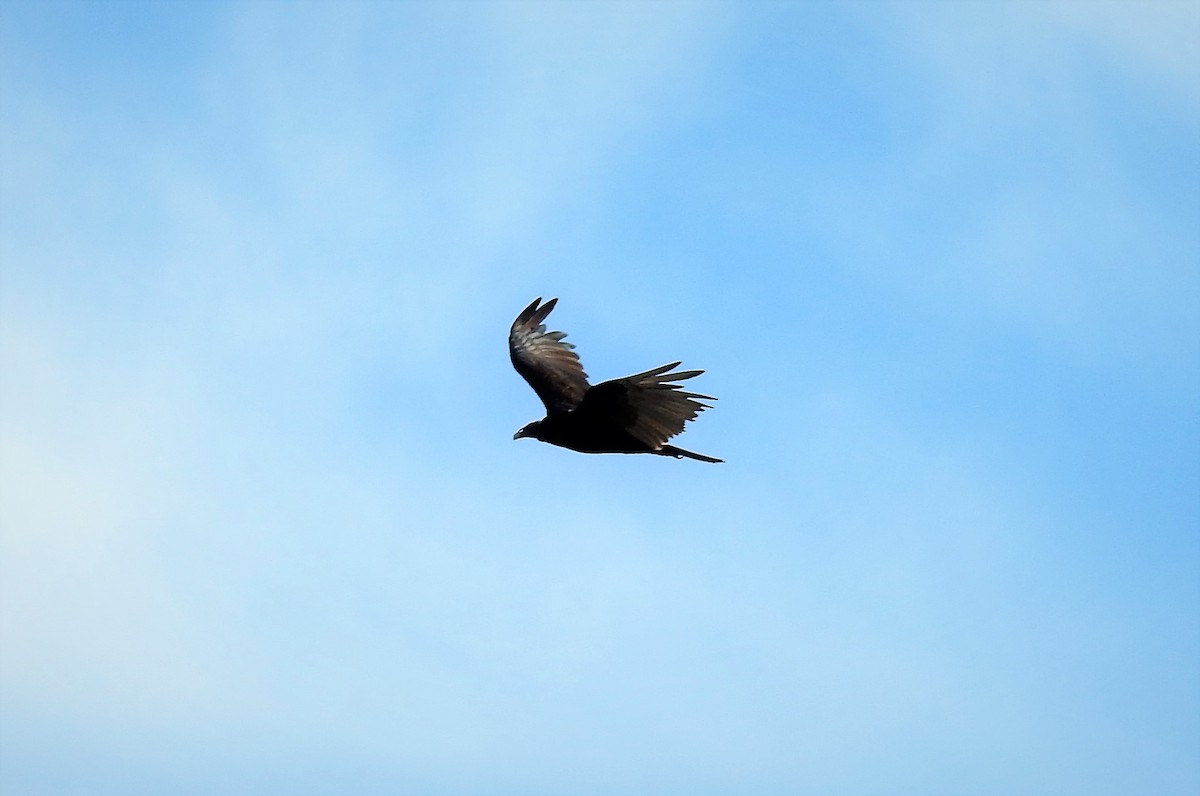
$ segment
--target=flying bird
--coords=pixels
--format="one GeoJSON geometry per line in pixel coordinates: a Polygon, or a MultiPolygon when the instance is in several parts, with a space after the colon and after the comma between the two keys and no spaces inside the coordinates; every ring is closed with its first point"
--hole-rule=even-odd
{"type": "Polygon", "coordinates": [[[564,341],[565,332],[547,330],[544,321],[556,304],[556,298],[542,304],[540,296],[521,312],[510,328],[509,347],[513,367],[530,385],[546,407],[546,417],[523,426],[513,438],[531,438],[584,453],[646,453],[718,463],[723,461],[666,444],[667,440],[683,431],[685,422],[696,418],[715,398],[683,391],[679,382],[702,374],[701,370],[670,372],[682,363],[676,362],[638,374],[591,386],[572,344],[564,341]]]}

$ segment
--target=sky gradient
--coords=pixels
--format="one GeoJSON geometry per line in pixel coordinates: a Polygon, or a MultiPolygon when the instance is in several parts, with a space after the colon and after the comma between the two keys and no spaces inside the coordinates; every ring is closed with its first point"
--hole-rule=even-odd
{"type": "Polygon", "coordinates": [[[1200,790],[1200,57],[1200,7],[1185,3],[75,3],[0,1],[0,794],[1193,794],[1200,790]],[[507,362],[507,325],[534,296],[561,298],[549,324],[568,332],[594,382],[676,361],[708,371],[693,385],[719,399],[677,442],[726,464],[578,454],[511,436],[542,408],[507,362]]]}

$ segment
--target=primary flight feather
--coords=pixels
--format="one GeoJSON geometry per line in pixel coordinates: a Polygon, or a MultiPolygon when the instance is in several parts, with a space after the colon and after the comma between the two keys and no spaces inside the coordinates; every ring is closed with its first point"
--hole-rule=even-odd
{"type": "Polygon", "coordinates": [[[514,439],[528,437],[584,453],[649,453],[714,463],[723,461],[666,444],[667,440],[683,431],[684,425],[710,406],[701,401],[715,401],[712,397],[684,391],[678,382],[700,375],[702,370],[674,371],[680,361],[628,377],[590,385],[573,345],[564,341],[563,331],[547,331],[544,321],[557,303],[557,298],[543,303],[539,297],[521,312],[511,326],[509,337],[510,356],[515,369],[527,381],[546,407],[546,417],[525,426],[514,435],[514,439]]]}

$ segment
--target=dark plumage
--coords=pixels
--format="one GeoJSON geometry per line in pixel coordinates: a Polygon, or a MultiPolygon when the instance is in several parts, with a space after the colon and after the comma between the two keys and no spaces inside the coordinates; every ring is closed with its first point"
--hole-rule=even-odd
{"type": "Polygon", "coordinates": [[[543,322],[555,306],[557,298],[542,304],[539,297],[520,313],[511,327],[509,338],[510,356],[515,369],[530,385],[546,407],[546,417],[525,426],[514,435],[514,439],[528,437],[584,453],[649,453],[714,463],[723,461],[665,444],[667,440],[683,431],[685,423],[709,407],[698,399],[712,401],[716,398],[683,391],[677,382],[702,374],[701,370],[669,372],[682,363],[672,363],[639,374],[591,386],[572,344],[564,342],[565,332],[547,331],[543,322]]]}

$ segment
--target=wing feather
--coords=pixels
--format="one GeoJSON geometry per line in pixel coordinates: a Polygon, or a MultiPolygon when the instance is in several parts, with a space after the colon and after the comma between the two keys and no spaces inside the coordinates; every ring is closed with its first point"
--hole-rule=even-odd
{"type": "Polygon", "coordinates": [[[556,305],[556,298],[542,304],[540,296],[521,312],[512,325],[509,337],[510,356],[515,369],[529,384],[545,405],[548,414],[569,412],[578,406],[589,387],[586,374],[572,344],[564,341],[566,334],[560,331],[547,331],[543,322],[556,305]]]}
{"type": "Polygon", "coordinates": [[[635,375],[602,383],[588,390],[575,413],[580,417],[620,424],[631,435],[653,450],[661,450],[668,439],[682,432],[687,421],[694,420],[700,412],[711,407],[701,401],[716,401],[714,397],[684,391],[678,381],[689,379],[701,374],[701,370],[669,372],[682,363],[676,362],[635,375]]]}

